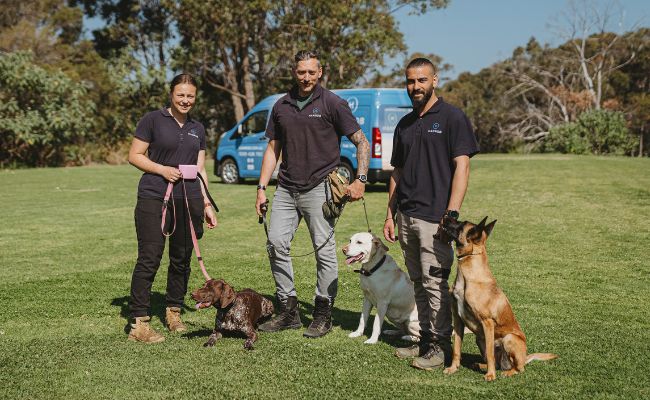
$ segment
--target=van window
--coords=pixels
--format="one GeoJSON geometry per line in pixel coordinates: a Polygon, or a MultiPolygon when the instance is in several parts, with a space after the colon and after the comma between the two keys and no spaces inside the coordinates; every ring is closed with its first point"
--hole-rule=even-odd
{"type": "Polygon", "coordinates": [[[380,124],[380,129],[382,133],[393,133],[397,124],[404,116],[412,111],[412,108],[408,107],[388,106],[383,106],[380,110],[379,120],[380,124]]]}
{"type": "Polygon", "coordinates": [[[268,114],[268,110],[264,110],[252,114],[241,123],[242,128],[241,135],[237,132],[231,137],[234,139],[239,137],[243,137],[259,133],[265,131],[266,127],[267,120],[268,114]]]}

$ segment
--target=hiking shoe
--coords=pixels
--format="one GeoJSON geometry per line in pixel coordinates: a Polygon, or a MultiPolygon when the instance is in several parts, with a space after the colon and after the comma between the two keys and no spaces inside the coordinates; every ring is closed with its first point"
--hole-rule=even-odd
{"type": "Polygon", "coordinates": [[[414,359],[411,364],[413,367],[424,370],[431,370],[449,363],[451,356],[451,344],[448,342],[440,343],[442,342],[432,342],[427,352],[423,355],[414,359]]]}
{"type": "Polygon", "coordinates": [[[145,317],[136,317],[135,322],[130,324],[131,325],[131,329],[128,336],[128,340],[132,341],[136,341],[146,343],[159,343],[165,340],[164,336],[155,331],[150,325],[151,317],[147,316],[145,317]]]}
{"type": "Polygon", "coordinates": [[[279,312],[270,320],[262,324],[258,328],[259,331],[270,332],[275,332],[287,329],[298,329],[302,327],[297,304],[298,304],[297,297],[291,296],[283,301],[278,298],[279,312]]]}
{"type": "Polygon", "coordinates": [[[333,304],[328,298],[324,297],[316,296],[312,322],[303,334],[304,337],[311,338],[318,338],[323,336],[332,330],[331,309],[333,304]]]}
{"type": "Polygon", "coordinates": [[[428,349],[428,345],[424,346],[419,344],[415,344],[408,347],[401,348],[397,348],[396,353],[395,351],[395,356],[401,359],[412,358],[418,357],[424,355],[428,349]]]}
{"type": "Polygon", "coordinates": [[[166,318],[165,316],[166,325],[169,331],[178,333],[187,331],[186,326],[182,322],[180,316],[181,309],[178,307],[167,307],[166,310],[166,318]]]}

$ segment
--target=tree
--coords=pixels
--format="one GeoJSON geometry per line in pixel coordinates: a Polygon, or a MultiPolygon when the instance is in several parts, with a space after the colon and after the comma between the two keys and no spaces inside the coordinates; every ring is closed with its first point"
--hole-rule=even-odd
{"type": "Polygon", "coordinates": [[[95,47],[99,54],[106,59],[117,57],[124,53],[130,54],[144,65],[145,70],[154,68],[166,73],[168,66],[168,57],[171,45],[173,18],[172,14],[173,4],[172,0],[70,0],[71,4],[82,6],[87,16],[92,17],[98,16],[104,21],[105,25],[93,31],[95,47]]]}
{"type": "Polygon", "coordinates": [[[85,98],[86,92],[85,88],[77,84],[60,71],[52,72],[34,64],[32,54],[28,52],[17,52],[0,55],[0,167],[11,165],[44,166],[61,164],[65,159],[66,147],[82,143],[88,132],[93,130],[93,119],[92,115],[95,110],[95,104],[85,98]]]}
{"type": "Polygon", "coordinates": [[[385,55],[394,55],[406,49],[392,13],[402,7],[409,7],[416,13],[446,6],[447,0],[351,1],[346,0],[318,1],[279,0],[230,1],[220,0],[179,0],[175,12],[182,44],[174,54],[175,66],[195,72],[214,88],[229,93],[235,118],[239,119],[253,106],[258,98],[287,88],[291,82],[290,71],[293,55],[300,49],[311,49],[319,51],[324,71],[322,85],[330,87],[343,87],[352,85],[371,68],[383,64],[385,55]]]}
{"type": "Polygon", "coordinates": [[[616,47],[623,37],[624,10],[613,2],[608,2],[600,9],[594,1],[582,0],[574,0],[569,3],[569,9],[564,15],[567,23],[557,27],[559,37],[569,42],[573,55],[573,59],[579,66],[578,73],[584,88],[590,95],[593,109],[598,109],[602,108],[603,92],[608,76],[634,59],[635,55],[635,49],[629,49],[627,56],[621,59],[613,54],[616,47]],[[615,19],[619,32],[607,32],[612,19],[615,19]]]}

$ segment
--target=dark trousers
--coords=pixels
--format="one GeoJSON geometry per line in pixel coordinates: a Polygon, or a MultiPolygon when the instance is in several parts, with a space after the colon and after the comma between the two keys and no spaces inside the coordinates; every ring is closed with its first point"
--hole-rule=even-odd
{"type": "MultiPolygon", "coordinates": [[[[132,276],[129,306],[132,318],[150,315],[150,306],[151,288],[162,258],[165,245],[165,237],[161,231],[162,207],[162,199],[154,199],[138,198],[134,214],[138,245],[138,258],[132,276]]],[[[186,205],[183,199],[175,199],[176,221],[176,228],[174,232],[169,238],[169,261],[166,300],[168,307],[181,307],[186,293],[190,271],[190,265],[193,249],[186,205]]],[[[202,198],[188,199],[193,224],[198,239],[203,235],[204,206],[202,198]]],[[[170,232],[173,226],[174,212],[170,202],[167,213],[165,232],[170,232]]]]}

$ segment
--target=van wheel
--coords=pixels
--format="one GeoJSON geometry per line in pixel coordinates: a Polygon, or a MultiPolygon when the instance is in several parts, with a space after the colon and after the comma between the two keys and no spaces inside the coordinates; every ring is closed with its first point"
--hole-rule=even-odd
{"type": "Polygon", "coordinates": [[[339,165],[337,170],[338,174],[342,176],[348,180],[348,182],[352,182],[354,179],[355,175],[354,171],[352,167],[349,163],[345,161],[341,161],[339,165]]]}
{"type": "Polygon", "coordinates": [[[228,184],[233,184],[241,182],[241,180],[238,167],[235,161],[231,159],[226,159],[222,162],[221,171],[221,179],[223,183],[228,184]]]}

